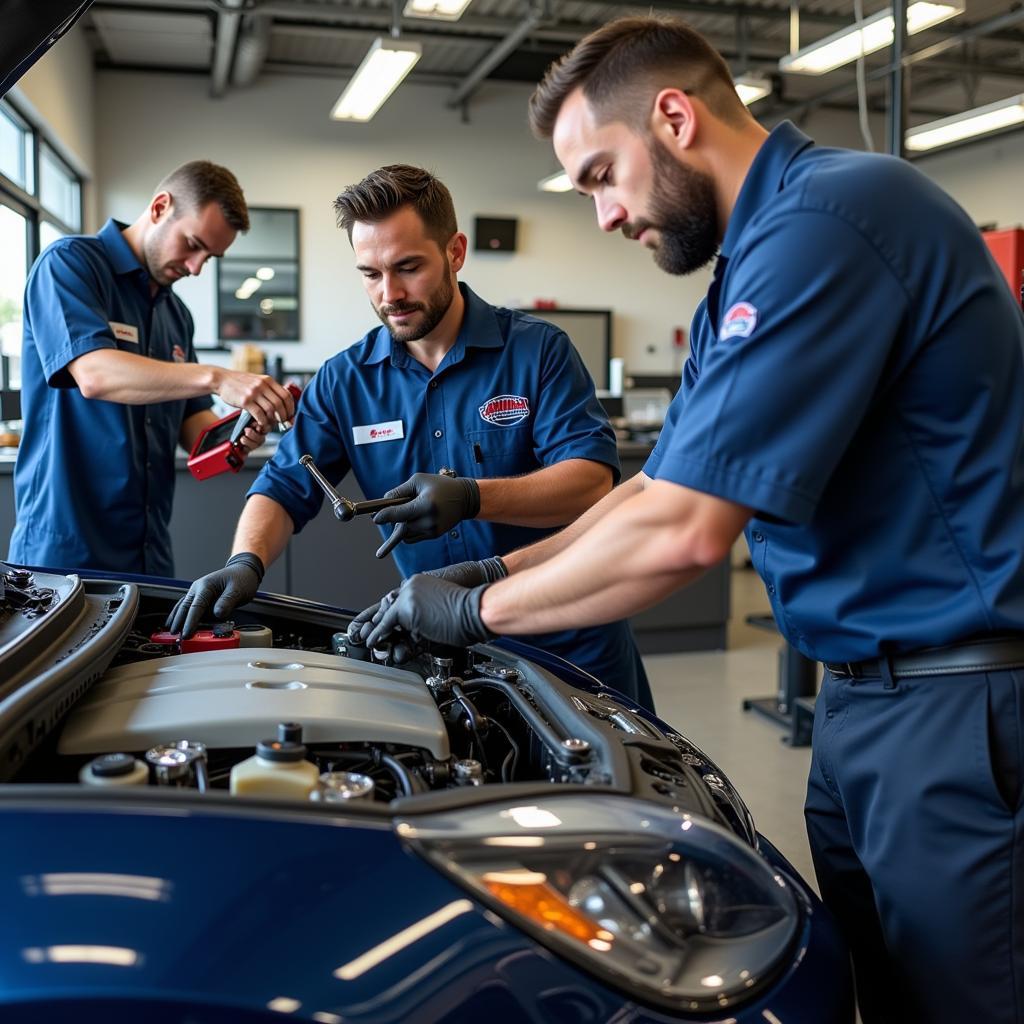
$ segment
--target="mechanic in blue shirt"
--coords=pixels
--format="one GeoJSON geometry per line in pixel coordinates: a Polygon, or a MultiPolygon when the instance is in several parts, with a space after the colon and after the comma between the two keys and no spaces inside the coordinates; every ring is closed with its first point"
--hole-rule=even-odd
{"type": "MultiPolygon", "coordinates": [[[[306,452],[334,484],[352,468],[364,494],[401,493],[415,500],[377,515],[379,523],[398,522],[380,553],[391,549],[404,576],[445,567],[444,574],[470,584],[505,574],[499,555],[529,543],[572,521],[609,491],[619,471],[615,439],[581,359],[563,332],[545,321],[485,303],[456,278],[466,256],[467,237],[458,231],[450,192],[432,174],[413,166],[385,166],[344,191],[335,202],[340,225],[347,230],[371,304],[384,324],[324,364],[303,395],[295,424],[250,490],[228,565],[196,582],[170,619],[170,629],[188,636],[211,610],[219,618],[254,596],[265,568],[320,509],[324,495],[298,460],[306,452]]],[[[526,639],[571,661],[649,708],[653,702],[629,624],[621,621],[599,628],[563,630],[526,639]]]]}
{"type": "Polygon", "coordinates": [[[671,19],[631,18],[605,25],[552,67],[530,102],[533,131],[548,138],[577,189],[593,198],[600,227],[642,242],[669,274],[689,273],[719,254],[713,282],[693,321],[691,357],[665,429],[646,467],[559,535],[507,558],[510,578],[472,589],[414,576],[378,615],[367,642],[380,643],[399,627],[417,637],[464,645],[497,633],[573,627],[628,615],[693,579],[726,555],[743,529],[781,631],[802,652],[827,664],[816,713],[806,818],[820,889],[851,941],[862,1021],[1008,1024],[1024,1020],[1024,584],[1024,319],[972,221],[953,201],[905,161],[820,147],[787,122],[766,133],[739,102],[726,64],[697,32],[671,19]]]}
{"type": "Polygon", "coordinates": [[[200,431],[216,421],[210,394],[253,414],[254,423],[241,438],[244,448],[255,447],[276,419],[289,420],[295,408],[289,393],[268,377],[197,364],[192,344],[193,321],[186,307],[170,288],[177,279],[199,272],[210,255],[222,255],[249,221],[243,193],[230,171],[204,160],[182,165],[161,182],[147,209],[129,226],[110,219],[97,235],[68,237],[51,244],[34,264],[26,286],[22,359],[23,436],[15,469],[16,524],[10,540],[9,560],[23,564],[70,569],[82,567],[165,576],[174,575],[168,526],[173,502],[176,444],[189,451],[200,431]]]}

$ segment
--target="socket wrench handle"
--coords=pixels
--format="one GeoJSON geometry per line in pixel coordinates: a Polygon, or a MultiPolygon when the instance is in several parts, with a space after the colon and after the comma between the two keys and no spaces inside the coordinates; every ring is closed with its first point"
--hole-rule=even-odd
{"type": "Polygon", "coordinates": [[[354,503],[354,515],[371,515],[384,508],[405,504],[413,498],[409,497],[383,498],[360,501],[354,503]]]}
{"type": "Polygon", "coordinates": [[[356,513],[355,503],[337,493],[331,484],[323,475],[314,462],[311,455],[305,454],[300,458],[299,463],[310,472],[316,482],[325,493],[330,501],[334,517],[343,523],[352,519],[356,513]]]}

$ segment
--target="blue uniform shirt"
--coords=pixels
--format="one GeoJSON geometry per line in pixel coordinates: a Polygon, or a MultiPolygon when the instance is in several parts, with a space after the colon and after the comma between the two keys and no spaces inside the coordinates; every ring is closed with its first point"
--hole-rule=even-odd
{"type": "Polygon", "coordinates": [[[23,437],[14,474],[17,522],[11,538],[9,557],[12,561],[61,568],[87,567],[157,575],[174,574],[168,526],[171,515],[175,477],[174,455],[183,420],[213,404],[209,397],[134,406],[83,397],[66,367],[69,362],[93,350],[111,348],[166,361],[195,361],[192,318],[183,303],[166,287],[151,296],[150,279],[121,234],[124,225],[110,219],[96,236],[68,237],[51,244],[34,264],[26,286],[22,364],[23,437]]]}
{"type": "MultiPolygon", "coordinates": [[[[457,339],[433,375],[381,326],[325,363],[305,391],[293,426],[248,493],[268,495],[287,510],[298,532],[320,510],[323,494],[297,460],[308,452],[332,484],[341,480],[351,468],[366,497],[379,497],[417,472],[436,472],[447,466],[461,476],[488,478],[522,475],[567,459],[587,459],[609,465],[618,479],[619,465],[614,435],[595,396],[593,383],[565,334],[552,325],[525,314],[491,306],[460,283],[467,307],[457,339]]],[[[392,552],[403,576],[461,561],[505,553],[545,537],[553,531],[467,519],[440,538],[399,546],[392,552]]],[[[635,644],[625,623],[523,639],[568,658],[609,684],[634,696],[639,663],[635,644]]]]}
{"type": "Polygon", "coordinates": [[[755,158],[728,225],[712,285],[692,324],[692,353],[661,438],[644,472],[754,508],[747,534],[755,567],[765,582],[775,617],[786,638],[811,658],[838,663],[955,641],[969,636],[1024,628],[1024,451],[1024,318],[973,222],[950,198],[909,164],[893,158],[818,147],[788,122],[775,129],[755,158]]]}

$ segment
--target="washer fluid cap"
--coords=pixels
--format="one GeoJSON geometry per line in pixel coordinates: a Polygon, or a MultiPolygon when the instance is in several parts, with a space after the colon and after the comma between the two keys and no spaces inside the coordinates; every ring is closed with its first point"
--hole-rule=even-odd
{"type": "Polygon", "coordinates": [[[108,778],[121,776],[129,774],[134,770],[135,760],[133,756],[125,753],[112,753],[97,757],[88,765],[93,775],[102,778],[108,778]]]}
{"type": "Polygon", "coordinates": [[[302,743],[286,740],[286,741],[266,739],[258,742],[256,750],[257,756],[265,760],[281,763],[300,762],[306,757],[306,747],[302,743]]]}

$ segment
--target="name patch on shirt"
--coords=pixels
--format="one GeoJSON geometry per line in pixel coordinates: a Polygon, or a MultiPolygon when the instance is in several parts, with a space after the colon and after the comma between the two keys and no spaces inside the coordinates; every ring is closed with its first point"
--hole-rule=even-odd
{"type": "Polygon", "coordinates": [[[749,337],[755,329],[758,319],[758,309],[745,301],[735,304],[727,311],[722,320],[719,333],[719,340],[737,337],[749,337]]]}
{"type": "Polygon", "coordinates": [[[397,420],[368,425],[355,426],[352,428],[354,445],[358,445],[375,443],[396,440],[404,438],[404,426],[402,420],[397,420]]]}
{"type": "Polygon", "coordinates": [[[530,413],[529,402],[526,397],[505,394],[491,397],[484,404],[479,407],[479,414],[485,421],[496,425],[507,426],[516,424],[528,417],[530,413]]]}
{"type": "Polygon", "coordinates": [[[108,324],[116,340],[137,344],[139,343],[139,332],[136,326],[110,321],[108,324]]]}

